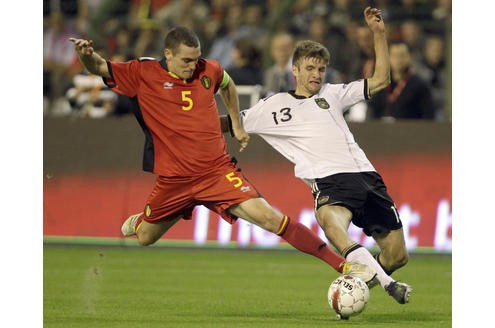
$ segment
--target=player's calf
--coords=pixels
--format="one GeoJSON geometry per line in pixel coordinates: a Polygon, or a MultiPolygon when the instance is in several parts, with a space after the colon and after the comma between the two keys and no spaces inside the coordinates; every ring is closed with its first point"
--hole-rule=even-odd
{"type": "Polygon", "coordinates": [[[156,242],[160,238],[161,234],[157,236],[152,229],[142,229],[144,222],[142,218],[143,213],[139,213],[130,216],[125,220],[121,228],[122,234],[127,237],[135,235],[137,236],[137,239],[140,245],[144,246],[148,246],[156,242]]]}
{"type": "Polygon", "coordinates": [[[408,262],[409,257],[407,252],[396,252],[390,256],[387,256],[384,260],[385,254],[381,252],[373,256],[377,262],[383,269],[387,275],[391,275],[395,271],[400,268],[406,265],[408,262]]]}

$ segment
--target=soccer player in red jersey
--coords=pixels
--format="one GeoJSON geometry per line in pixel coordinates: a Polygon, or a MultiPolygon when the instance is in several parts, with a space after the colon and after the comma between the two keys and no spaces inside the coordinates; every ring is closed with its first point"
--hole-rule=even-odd
{"type": "Polygon", "coordinates": [[[250,138],[240,123],[238,98],[234,82],[216,61],[202,58],[199,39],[195,33],[183,27],[176,27],[165,36],[164,59],[142,58],[125,62],[106,61],[94,51],[91,40],[71,39],[82,64],[89,72],[103,77],[105,83],[118,93],[130,97],[135,105],[134,113],[145,135],[145,145],[143,161],[143,169],[157,175],[155,186],[147,200],[142,213],[131,215],[122,226],[124,236],[136,235],[140,245],[151,245],[181,219],[190,219],[195,205],[203,205],[222,216],[226,221],[233,223],[239,217],[280,236],[298,250],[316,256],[330,265],[337,271],[356,275],[369,283],[377,273],[365,265],[349,262],[334,252],[311,230],[273,208],[237,168],[226,150],[226,143],[221,130],[214,94],[219,91],[231,118],[233,134],[244,150],[250,138]]]}

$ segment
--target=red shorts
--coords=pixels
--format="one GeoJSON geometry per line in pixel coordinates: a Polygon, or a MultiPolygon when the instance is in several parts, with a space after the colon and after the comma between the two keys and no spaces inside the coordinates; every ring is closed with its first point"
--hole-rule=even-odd
{"type": "Polygon", "coordinates": [[[192,218],[192,211],[196,205],[203,205],[222,216],[228,223],[233,223],[237,218],[227,211],[228,208],[234,205],[250,199],[260,197],[260,195],[256,189],[243,175],[240,170],[236,168],[234,163],[228,163],[215,170],[204,175],[196,177],[170,177],[158,176],[153,190],[148,198],[144,212],[144,220],[151,223],[157,223],[172,220],[180,216],[188,220],[192,218]]]}

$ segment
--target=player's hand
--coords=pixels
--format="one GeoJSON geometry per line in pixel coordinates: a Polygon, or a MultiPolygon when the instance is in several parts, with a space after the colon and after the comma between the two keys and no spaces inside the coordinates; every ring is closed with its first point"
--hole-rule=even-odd
{"type": "Polygon", "coordinates": [[[241,147],[239,151],[242,152],[247,146],[249,142],[250,137],[248,133],[241,127],[239,128],[233,128],[234,135],[237,141],[240,143],[241,147]]]}
{"type": "Polygon", "coordinates": [[[383,19],[381,15],[382,15],[382,11],[379,9],[370,7],[366,7],[364,11],[364,14],[365,20],[367,24],[374,34],[375,33],[384,33],[385,31],[385,27],[383,19]]]}
{"type": "Polygon", "coordinates": [[[79,39],[73,38],[69,38],[69,42],[70,41],[74,43],[74,47],[78,55],[85,56],[90,56],[93,54],[94,50],[93,45],[93,41],[91,40],[79,39]]]}

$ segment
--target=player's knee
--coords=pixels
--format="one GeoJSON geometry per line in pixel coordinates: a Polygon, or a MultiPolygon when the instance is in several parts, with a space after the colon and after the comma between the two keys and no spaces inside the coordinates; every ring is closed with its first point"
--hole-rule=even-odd
{"type": "Polygon", "coordinates": [[[392,262],[392,267],[397,268],[403,267],[404,266],[408,263],[409,257],[409,255],[407,251],[406,250],[402,250],[402,251],[395,252],[393,255],[392,262]]]}
{"type": "Polygon", "coordinates": [[[268,228],[267,230],[273,233],[278,233],[281,227],[283,217],[276,216],[270,215],[267,220],[268,228]]]}
{"type": "Polygon", "coordinates": [[[280,217],[280,214],[279,214],[274,211],[270,210],[267,210],[262,213],[260,217],[261,225],[264,229],[273,233],[276,233],[279,229],[282,222],[283,217],[280,217]]]}
{"type": "Polygon", "coordinates": [[[147,234],[139,234],[138,237],[138,241],[141,246],[148,246],[153,244],[158,240],[147,234]]]}
{"type": "Polygon", "coordinates": [[[153,244],[155,242],[153,241],[147,240],[143,240],[139,239],[138,241],[141,246],[149,246],[153,244]]]}
{"type": "Polygon", "coordinates": [[[408,253],[406,249],[395,249],[392,251],[388,251],[383,248],[381,254],[380,252],[379,262],[382,267],[387,271],[389,271],[389,274],[394,271],[404,266],[408,263],[409,257],[408,253]]]}

